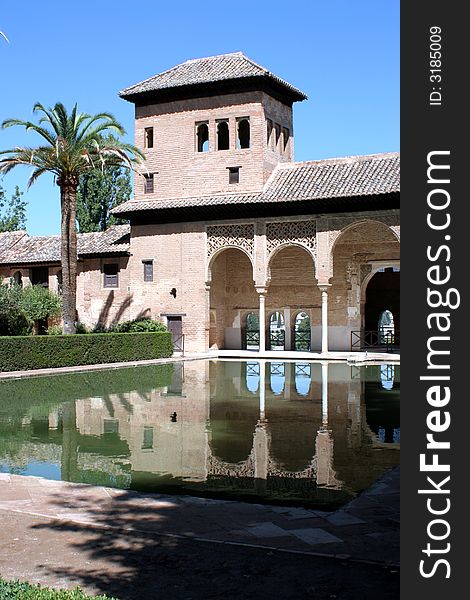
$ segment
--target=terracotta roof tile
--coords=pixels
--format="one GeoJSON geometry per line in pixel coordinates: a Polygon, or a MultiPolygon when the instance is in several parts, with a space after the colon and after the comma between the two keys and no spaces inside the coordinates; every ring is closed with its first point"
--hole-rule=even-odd
{"type": "Polygon", "coordinates": [[[189,60],[172,68],[129,87],[121,91],[119,95],[124,98],[142,93],[193,85],[205,84],[223,81],[253,77],[265,77],[270,79],[298,95],[300,99],[305,99],[306,95],[295,87],[275,75],[240,52],[239,52],[189,60]]]}
{"type": "MultiPolygon", "coordinates": [[[[60,236],[30,236],[23,232],[13,232],[19,234],[15,243],[6,244],[6,234],[0,234],[0,264],[27,264],[51,262],[60,262],[60,236]]],[[[104,232],[78,234],[77,239],[79,257],[100,254],[117,254],[129,252],[130,225],[114,225],[104,232]]]]}
{"type": "Polygon", "coordinates": [[[323,199],[368,196],[400,192],[400,158],[398,152],[372,155],[348,157],[296,163],[285,163],[278,165],[263,189],[260,193],[203,196],[184,198],[158,199],[139,201],[131,200],[113,209],[113,214],[124,215],[138,211],[175,209],[189,207],[263,203],[290,202],[323,199]]]}

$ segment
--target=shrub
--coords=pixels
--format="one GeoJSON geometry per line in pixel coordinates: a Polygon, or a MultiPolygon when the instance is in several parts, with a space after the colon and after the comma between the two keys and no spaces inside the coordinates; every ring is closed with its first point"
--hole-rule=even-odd
{"type": "Polygon", "coordinates": [[[110,330],[117,333],[144,332],[166,332],[167,330],[166,326],[161,323],[162,322],[155,321],[149,318],[143,318],[116,324],[110,328],[110,330]]]}
{"type": "Polygon", "coordinates": [[[83,324],[79,322],[78,322],[76,326],[76,333],[79,334],[85,334],[89,333],[89,331],[87,327],[83,324]]]}
{"type": "Polygon", "coordinates": [[[32,324],[20,308],[19,303],[21,295],[21,288],[17,286],[10,287],[1,283],[0,288],[0,335],[28,335],[32,329],[32,324]]]}
{"type": "Polygon", "coordinates": [[[48,327],[46,331],[47,335],[62,335],[62,327],[59,325],[52,325],[48,327]]]}
{"type": "Polygon", "coordinates": [[[35,321],[46,319],[50,317],[56,317],[60,316],[62,302],[60,297],[40,285],[34,286],[28,286],[24,288],[18,285],[11,286],[0,284],[0,335],[26,335],[31,334],[35,321]]]}
{"type": "Polygon", "coordinates": [[[18,581],[6,581],[0,578],[0,598],[4,598],[10,600],[92,600],[113,600],[113,598],[104,595],[94,596],[90,596],[81,591],[78,587],[71,590],[57,590],[27,583],[18,581]]]}
{"type": "Polygon", "coordinates": [[[161,332],[147,333],[72,335],[32,336],[24,336],[0,337],[0,371],[22,370],[61,367],[70,366],[146,360],[171,356],[173,352],[173,346],[170,332],[161,332]]]}
{"type": "Polygon", "coordinates": [[[61,297],[56,294],[52,293],[46,288],[40,285],[26,286],[22,291],[20,298],[19,305],[28,319],[33,322],[38,320],[45,319],[52,317],[59,317],[61,313],[62,302],[61,297]]]}

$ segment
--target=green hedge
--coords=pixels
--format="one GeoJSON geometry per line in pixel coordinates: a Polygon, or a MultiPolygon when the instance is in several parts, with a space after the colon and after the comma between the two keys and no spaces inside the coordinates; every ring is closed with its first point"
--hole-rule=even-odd
{"type": "Polygon", "coordinates": [[[84,593],[78,588],[70,590],[57,590],[49,588],[44,588],[38,585],[31,585],[27,583],[18,581],[5,581],[0,578],[0,599],[13,600],[88,600],[93,598],[95,600],[114,600],[110,597],[105,595],[94,596],[90,596],[84,593]]]}
{"type": "Polygon", "coordinates": [[[173,350],[170,332],[166,332],[150,333],[99,334],[55,336],[17,336],[0,337],[0,371],[24,370],[59,367],[145,360],[172,356],[173,350]]]}

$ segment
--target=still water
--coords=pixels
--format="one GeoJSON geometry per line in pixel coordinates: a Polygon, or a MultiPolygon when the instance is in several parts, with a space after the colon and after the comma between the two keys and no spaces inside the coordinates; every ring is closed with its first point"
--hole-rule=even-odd
{"type": "Polygon", "coordinates": [[[341,505],[370,485],[386,470],[399,462],[399,366],[383,365],[359,367],[336,363],[216,361],[198,361],[0,382],[0,471],[137,490],[308,505],[341,505]]]}

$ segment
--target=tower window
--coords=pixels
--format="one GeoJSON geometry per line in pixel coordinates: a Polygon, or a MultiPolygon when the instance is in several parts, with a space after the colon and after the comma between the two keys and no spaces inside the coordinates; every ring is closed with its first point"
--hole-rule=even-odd
{"type": "Polygon", "coordinates": [[[154,191],[154,175],[153,173],[151,174],[145,174],[144,176],[145,180],[144,187],[144,193],[148,194],[149,193],[153,193],[154,191]]]}
{"type": "Polygon", "coordinates": [[[198,152],[208,152],[209,148],[209,131],[208,124],[206,122],[197,124],[196,129],[196,144],[198,152]]]}
{"type": "Polygon", "coordinates": [[[144,144],[145,148],[149,149],[153,148],[154,144],[154,134],[153,127],[147,127],[149,128],[145,128],[144,137],[144,144]]]}
{"type": "Polygon", "coordinates": [[[229,175],[229,184],[237,184],[239,183],[240,171],[240,167],[228,167],[229,175]]]}
{"type": "Polygon", "coordinates": [[[237,134],[237,149],[245,149],[250,148],[250,122],[248,118],[243,118],[238,121],[237,134]]]}
{"type": "Polygon", "coordinates": [[[144,274],[144,282],[153,282],[153,260],[149,259],[147,260],[143,260],[144,274]]]}
{"type": "Polygon", "coordinates": [[[229,150],[229,125],[227,121],[220,121],[217,125],[217,150],[229,150]]]}
{"type": "Polygon", "coordinates": [[[267,119],[267,140],[266,138],[267,146],[268,148],[272,147],[272,140],[273,122],[269,119],[267,119]]]}
{"type": "Polygon", "coordinates": [[[290,133],[288,128],[283,128],[283,149],[284,153],[287,153],[288,149],[289,140],[290,136],[290,133]]]}
{"type": "Polygon", "coordinates": [[[280,125],[276,123],[274,127],[275,131],[275,148],[278,149],[279,149],[279,144],[281,133],[281,127],[280,125]]]}

